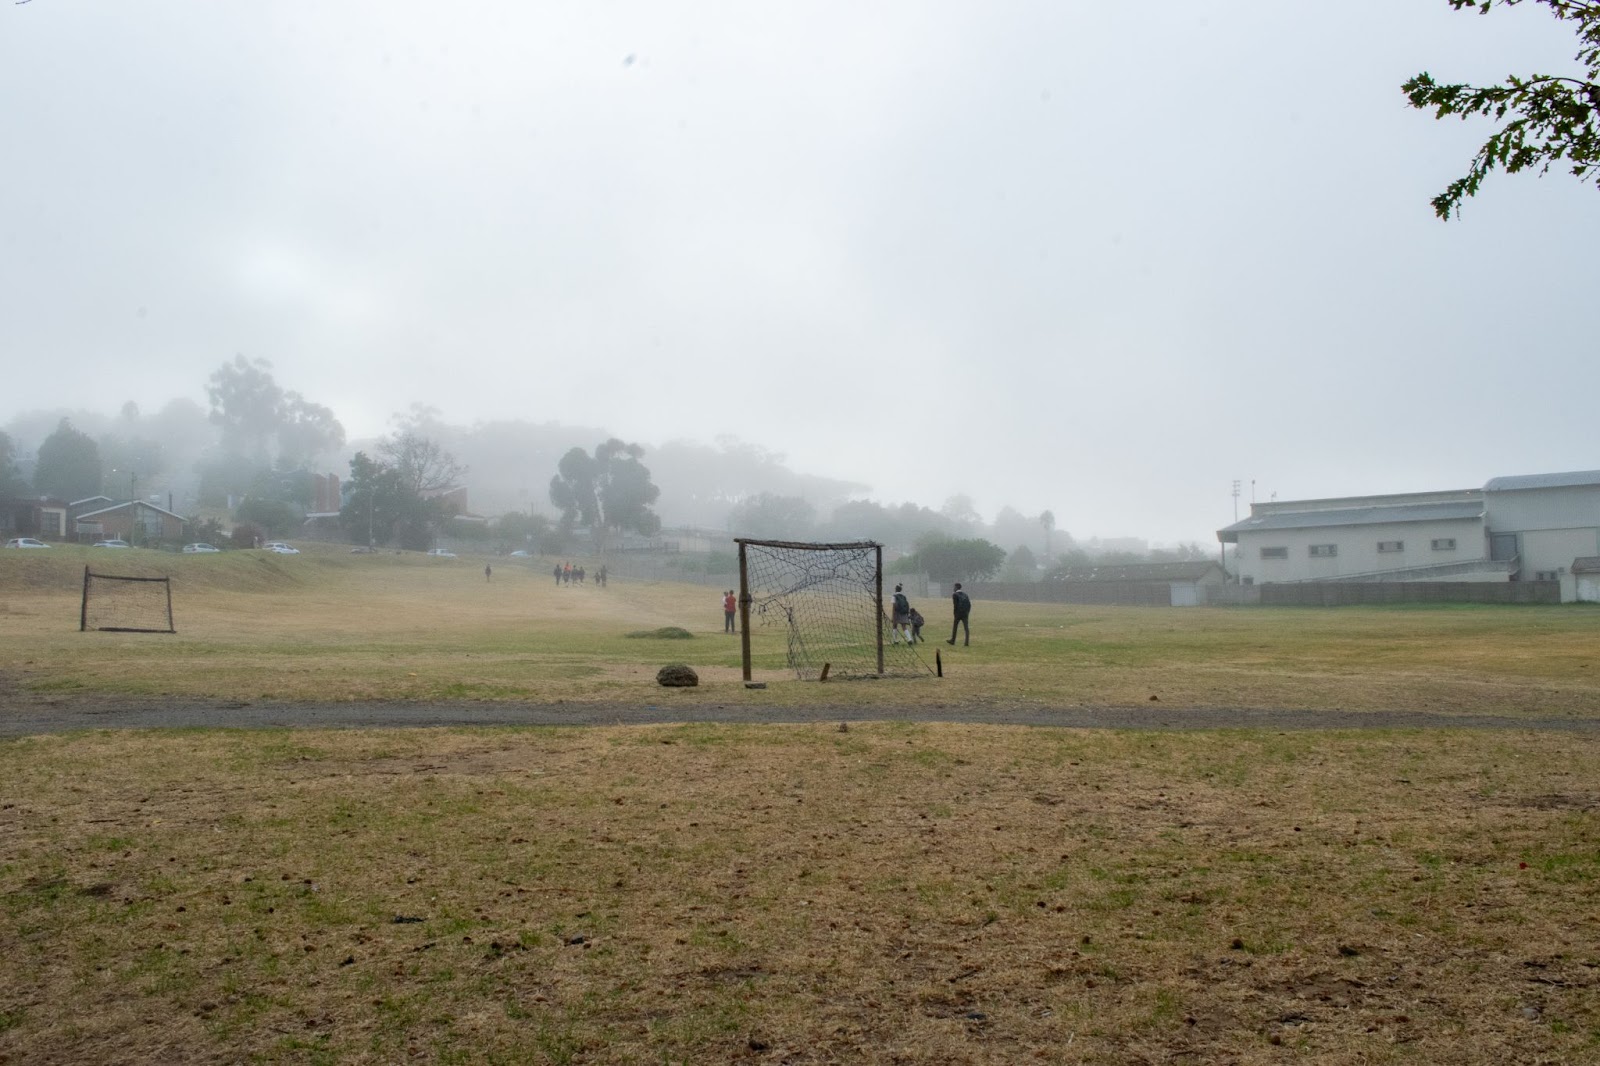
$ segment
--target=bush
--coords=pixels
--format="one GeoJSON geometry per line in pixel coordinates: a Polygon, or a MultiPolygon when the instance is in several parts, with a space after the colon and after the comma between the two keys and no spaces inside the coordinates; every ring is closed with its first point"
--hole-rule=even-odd
{"type": "Polygon", "coordinates": [[[247,522],[236,524],[231,535],[231,544],[237,548],[253,548],[266,541],[266,537],[263,530],[258,526],[247,522]]]}
{"type": "Polygon", "coordinates": [[[692,633],[680,627],[668,626],[652,630],[636,631],[626,634],[627,638],[636,639],[670,639],[674,640],[693,639],[692,633]]]}

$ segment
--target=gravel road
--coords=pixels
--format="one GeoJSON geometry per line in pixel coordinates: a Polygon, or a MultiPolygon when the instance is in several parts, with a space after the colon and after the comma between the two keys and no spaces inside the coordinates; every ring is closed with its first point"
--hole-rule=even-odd
{"type": "Polygon", "coordinates": [[[821,705],[799,708],[756,709],[708,702],[685,705],[567,703],[545,704],[448,702],[282,703],[242,703],[235,700],[0,699],[0,736],[11,737],[92,729],[188,728],[389,728],[479,726],[592,726],[691,723],[785,723],[890,721],[946,722],[1088,729],[1141,729],[1172,730],[1233,728],[1285,730],[1461,728],[1556,731],[1600,735],[1600,720],[1474,716],[1398,711],[1274,710],[1156,707],[973,707],[930,705],[867,708],[821,705]]]}

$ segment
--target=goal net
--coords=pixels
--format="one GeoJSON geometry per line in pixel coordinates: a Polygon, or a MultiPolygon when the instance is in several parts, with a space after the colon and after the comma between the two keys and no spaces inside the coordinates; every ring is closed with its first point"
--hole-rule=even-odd
{"type": "Polygon", "coordinates": [[[735,538],[739,548],[744,678],[750,680],[752,665],[752,629],[758,637],[781,636],[787,663],[801,680],[926,675],[933,672],[910,645],[896,635],[884,610],[881,545],[874,542],[832,543],[781,542],[735,538]]]}
{"type": "Polygon", "coordinates": [[[150,632],[174,633],[169,577],[116,576],[92,573],[86,566],[84,578],[79,631],[150,632]]]}

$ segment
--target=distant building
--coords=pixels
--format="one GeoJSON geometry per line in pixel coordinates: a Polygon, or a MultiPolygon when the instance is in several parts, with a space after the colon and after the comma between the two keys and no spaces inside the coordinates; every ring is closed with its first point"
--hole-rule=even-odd
{"type": "Polygon", "coordinates": [[[143,500],[122,503],[77,515],[75,522],[75,533],[78,539],[87,541],[118,538],[138,544],[160,541],[174,541],[182,539],[185,522],[183,516],[143,500]]]}
{"type": "Polygon", "coordinates": [[[1560,581],[1564,602],[1579,598],[1578,562],[1600,556],[1600,471],[1575,472],[1492,478],[1480,489],[1251,504],[1251,516],[1217,531],[1219,542],[1237,544],[1237,575],[1244,584],[1327,581],[1360,582],[1453,582],[1560,581]]]}

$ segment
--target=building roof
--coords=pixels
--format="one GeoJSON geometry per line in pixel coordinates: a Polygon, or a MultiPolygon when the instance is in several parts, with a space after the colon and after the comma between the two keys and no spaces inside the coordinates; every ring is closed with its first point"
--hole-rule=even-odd
{"type": "Polygon", "coordinates": [[[1454,502],[1345,508],[1301,511],[1285,511],[1252,516],[1218,531],[1218,540],[1236,543],[1239,533],[1412,522],[1481,519],[1484,514],[1484,505],[1479,501],[1454,502]]]}
{"type": "Polygon", "coordinates": [[[1590,556],[1588,557],[1578,557],[1573,560],[1570,569],[1572,573],[1600,573],[1600,556],[1590,556]]]}
{"type": "Polygon", "coordinates": [[[1600,470],[1498,477],[1490,479],[1483,487],[1486,492],[1569,487],[1581,487],[1600,486],[1600,470]]]}
{"type": "Polygon", "coordinates": [[[80,505],[102,500],[110,502],[111,498],[107,496],[98,494],[78,500],[70,501],[69,506],[76,507],[80,505]]]}
{"type": "Polygon", "coordinates": [[[140,500],[128,501],[104,508],[78,515],[77,520],[82,520],[105,514],[125,508],[137,506],[148,508],[177,519],[184,521],[184,516],[178,514],[154,504],[140,500]]]}
{"type": "Polygon", "coordinates": [[[1213,570],[1221,570],[1217,562],[1200,560],[1146,563],[1111,564],[1067,567],[1052,574],[1051,580],[1108,582],[1113,581],[1173,581],[1200,580],[1213,570]]]}

